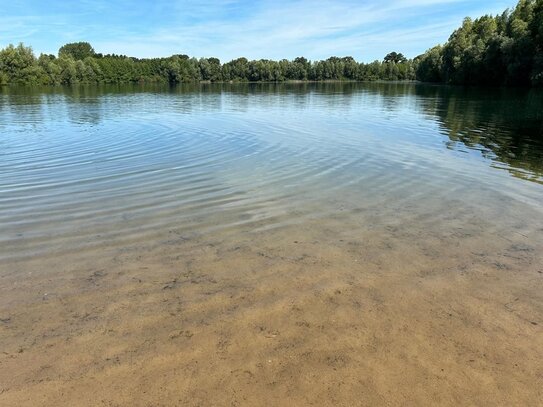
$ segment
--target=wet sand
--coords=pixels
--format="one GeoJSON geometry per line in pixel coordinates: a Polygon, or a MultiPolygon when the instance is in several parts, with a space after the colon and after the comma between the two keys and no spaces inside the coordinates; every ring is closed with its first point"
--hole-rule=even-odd
{"type": "Polygon", "coordinates": [[[164,230],[156,241],[137,241],[121,248],[104,245],[59,256],[44,256],[2,264],[0,279],[0,406],[106,405],[111,406],[362,405],[539,405],[543,397],[543,227],[532,219],[539,213],[525,213],[524,222],[510,216],[497,225],[468,206],[451,212],[426,216],[419,210],[389,208],[390,212],[350,208],[326,219],[305,220],[299,224],[258,231],[258,223],[249,228],[204,234],[178,229],[164,230]]]}

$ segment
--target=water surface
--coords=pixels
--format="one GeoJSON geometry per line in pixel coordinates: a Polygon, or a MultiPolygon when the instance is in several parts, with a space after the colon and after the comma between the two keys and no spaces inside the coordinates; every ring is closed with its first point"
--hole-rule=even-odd
{"type": "Polygon", "coordinates": [[[289,400],[304,405],[323,400],[331,404],[363,403],[432,404],[531,403],[541,397],[543,301],[543,92],[535,90],[484,90],[408,84],[329,84],[200,85],[175,87],[113,86],[33,89],[0,88],[0,336],[7,350],[0,358],[2,371],[0,383],[7,383],[0,400],[30,405],[35,394],[46,404],[98,403],[92,388],[102,388],[104,403],[264,404],[272,397],[279,405],[289,400]]]}

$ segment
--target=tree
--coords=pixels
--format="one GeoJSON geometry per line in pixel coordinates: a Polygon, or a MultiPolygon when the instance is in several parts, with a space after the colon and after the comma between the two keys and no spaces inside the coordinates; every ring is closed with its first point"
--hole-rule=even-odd
{"type": "Polygon", "coordinates": [[[543,85],[543,0],[537,0],[537,1],[533,9],[533,17],[529,24],[529,29],[534,42],[535,49],[534,62],[531,77],[532,84],[537,85],[543,85]]]}
{"type": "Polygon", "coordinates": [[[22,84],[27,83],[32,84],[36,84],[40,82],[40,78],[43,74],[43,72],[38,64],[31,47],[27,47],[20,43],[16,48],[11,44],[0,52],[0,72],[2,72],[2,82],[11,83],[18,83],[22,84]]]}
{"type": "Polygon", "coordinates": [[[70,43],[63,46],[59,49],[58,53],[59,57],[64,56],[68,56],[72,57],[75,61],[82,60],[86,58],[95,56],[95,52],[92,46],[87,42],[78,42],[74,43],[70,43]]]}
{"type": "Polygon", "coordinates": [[[200,74],[203,80],[215,82],[215,81],[219,81],[222,79],[220,59],[216,58],[202,58],[198,61],[199,63],[200,74]]]}
{"type": "Polygon", "coordinates": [[[71,56],[66,56],[64,55],[58,58],[57,62],[60,68],[60,83],[67,85],[72,84],[77,82],[77,71],[76,64],[74,60],[71,56]]]}
{"type": "Polygon", "coordinates": [[[507,10],[499,16],[484,16],[475,20],[466,18],[460,28],[455,30],[441,50],[431,49],[418,59],[417,77],[422,80],[436,80],[454,84],[499,85],[543,85],[543,0],[520,0],[512,11],[507,10]]]}
{"type": "Polygon", "coordinates": [[[223,76],[225,80],[234,80],[232,81],[239,80],[244,81],[248,80],[248,60],[243,57],[231,61],[224,65],[223,66],[223,76]]]}
{"type": "Polygon", "coordinates": [[[44,74],[42,78],[41,83],[49,85],[58,84],[60,83],[60,76],[61,70],[57,63],[54,55],[41,54],[38,60],[38,64],[41,68],[44,74]]]}
{"type": "Polygon", "coordinates": [[[407,58],[401,53],[391,52],[384,57],[384,63],[388,63],[392,62],[397,64],[399,63],[403,63],[407,62],[407,58]]]}

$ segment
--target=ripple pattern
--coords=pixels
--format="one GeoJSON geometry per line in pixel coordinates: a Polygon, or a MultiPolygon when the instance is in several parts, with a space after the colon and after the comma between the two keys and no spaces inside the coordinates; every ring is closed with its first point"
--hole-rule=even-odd
{"type": "MultiPolygon", "coordinates": [[[[443,132],[444,121],[427,118],[427,99],[407,92],[392,96],[362,88],[356,92],[345,94],[314,89],[304,92],[261,92],[242,94],[221,90],[214,92],[117,92],[75,96],[71,93],[35,94],[8,93],[0,96],[0,262],[86,249],[102,245],[121,246],[135,240],[151,240],[172,228],[203,234],[219,229],[246,230],[275,227],[317,217],[332,216],[340,210],[338,199],[350,200],[352,207],[379,208],[393,202],[397,206],[421,203],[428,194],[445,198],[478,182],[482,190],[499,190],[506,183],[516,198],[536,203],[543,195],[538,185],[515,181],[485,162],[489,157],[471,156],[451,148],[443,132]]],[[[494,131],[495,122],[483,124],[477,122],[463,130],[483,141],[471,145],[463,139],[468,152],[487,152],[485,134],[494,131]]],[[[537,180],[539,176],[532,167],[521,171],[537,180]]],[[[510,170],[512,164],[501,161],[500,165],[510,170]]],[[[456,142],[461,142],[464,133],[459,132],[456,142]]]]}

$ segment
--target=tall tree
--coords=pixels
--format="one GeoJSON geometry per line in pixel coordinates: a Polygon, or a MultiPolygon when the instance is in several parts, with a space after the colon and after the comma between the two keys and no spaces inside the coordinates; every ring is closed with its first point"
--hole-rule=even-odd
{"type": "Polygon", "coordinates": [[[66,57],[68,56],[73,58],[75,60],[83,60],[88,57],[92,57],[95,56],[95,52],[92,46],[87,42],[78,42],[66,44],[59,49],[58,53],[59,57],[65,56],[66,57]]]}
{"type": "Polygon", "coordinates": [[[393,52],[391,52],[384,57],[384,62],[387,63],[393,62],[394,63],[403,63],[407,62],[407,58],[401,53],[393,52]]]}

